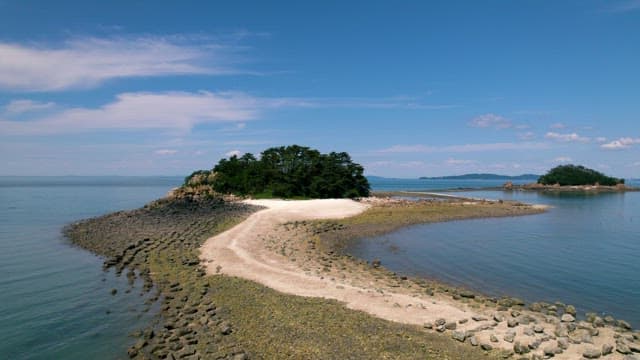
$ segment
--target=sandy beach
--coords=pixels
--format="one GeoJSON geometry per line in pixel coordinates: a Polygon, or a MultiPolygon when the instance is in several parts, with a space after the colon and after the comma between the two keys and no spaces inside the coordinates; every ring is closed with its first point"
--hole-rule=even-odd
{"type": "MultiPolygon", "coordinates": [[[[377,317],[406,324],[424,326],[426,331],[439,331],[458,340],[470,342],[471,345],[509,350],[530,356],[550,356],[553,352],[557,359],[579,359],[587,351],[600,352],[610,346],[615,350],[617,331],[611,326],[595,328],[592,324],[567,317],[562,318],[526,310],[498,309],[457,300],[442,294],[425,294],[424,290],[410,281],[395,283],[361,267],[347,263],[328,271],[322,271],[322,260],[308,248],[307,233],[288,224],[311,220],[338,219],[357,215],[378,204],[374,200],[360,202],[344,199],[295,201],[275,200],[246,200],[247,204],[264,207],[233,228],[207,240],[201,249],[201,259],[210,275],[219,273],[251,280],[287,294],[338,300],[351,309],[360,310],[377,317]]],[[[622,359],[623,355],[614,351],[611,355],[605,355],[609,359],[622,359]]]]}

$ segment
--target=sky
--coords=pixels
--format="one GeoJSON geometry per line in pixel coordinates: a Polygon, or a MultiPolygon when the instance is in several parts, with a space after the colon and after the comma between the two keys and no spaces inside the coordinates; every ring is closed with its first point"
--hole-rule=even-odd
{"type": "Polygon", "coordinates": [[[257,154],[269,147],[296,144],[315,148],[323,152],[346,151],[371,175],[406,178],[484,172],[504,174],[543,173],[554,166],[571,163],[584,165],[617,177],[640,178],[640,0],[512,1],[225,1],[60,1],[0,0],[0,175],[186,175],[197,169],[210,169],[222,158],[247,152],[257,154]]]}

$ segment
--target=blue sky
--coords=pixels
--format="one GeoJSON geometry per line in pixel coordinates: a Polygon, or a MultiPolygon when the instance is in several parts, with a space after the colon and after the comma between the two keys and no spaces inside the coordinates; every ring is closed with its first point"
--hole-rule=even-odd
{"type": "Polygon", "coordinates": [[[372,176],[409,177],[485,172],[508,174],[541,173],[558,164],[578,163],[621,177],[640,177],[640,0],[593,1],[386,1],[348,2],[180,1],[0,1],[0,175],[185,175],[195,169],[210,168],[221,158],[235,153],[258,152],[272,146],[299,144],[327,151],[348,151],[372,176]]]}

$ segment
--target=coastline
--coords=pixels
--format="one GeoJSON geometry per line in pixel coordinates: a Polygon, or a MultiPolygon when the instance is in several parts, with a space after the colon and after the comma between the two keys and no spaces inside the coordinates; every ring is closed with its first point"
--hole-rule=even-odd
{"type": "MultiPolygon", "coordinates": [[[[388,201],[379,199],[363,206],[371,210],[378,226],[369,227],[360,215],[336,221],[327,219],[314,221],[302,220],[305,215],[313,214],[317,217],[334,217],[340,213],[325,214],[307,209],[298,212],[294,218],[274,225],[275,233],[268,232],[262,236],[275,235],[264,242],[271,248],[262,248],[262,260],[273,261],[275,256],[286,272],[296,271],[306,260],[307,268],[303,273],[311,278],[312,290],[317,291],[316,282],[320,276],[324,286],[320,289],[330,289],[335,299],[345,302],[343,293],[362,291],[367,304],[373,295],[380,309],[390,307],[383,318],[396,321],[392,323],[350,310],[332,300],[287,295],[273,291],[255,283],[224,275],[205,276],[197,266],[198,242],[204,243],[208,230],[199,235],[201,240],[190,242],[187,251],[192,258],[186,259],[183,249],[173,248],[168,257],[142,250],[135,254],[145,254],[143,262],[147,264],[149,279],[157,285],[163,306],[159,333],[151,337],[143,333],[140,341],[130,349],[130,355],[137,357],[146,354],[183,352],[205,357],[225,352],[223,358],[273,356],[291,344],[281,338],[287,336],[275,329],[281,327],[285,330],[305,324],[305,329],[296,330],[322,337],[311,340],[306,338],[291,340],[300,347],[292,353],[323,359],[317,352],[323,342],[337,344],[334,355],[372,342],[365,339],[356,339],[369,330],[341,325],[340,335],[348,334],[352,339],[344,343],[325,332],[348,319],[358,318],[360,324],[373,324],[381,330],[367,336],[384,344],[390,331],[402,331],[408,338],[401,341],[407,352],[398,351],[388,354],[395,358],[415,358],[418,344],[430,346],[437,344],[429,358],[441,358],[445,354],[459,354],[455,358],[471,358],[484,355],[481,346],[512,351],[514,343],[502,341],[503,337],[515,328],[518,332],[515,337],[523,345],[530,337],[524,334],[526,327],[520,326],[508,327],[512,319],[530,323],[531,318],[542,324],[547,335],[552,336],[560,325],[538,312],[528,313],[519,301],[487,298],[428,281],[404,278],[388,272],[378,264],[370,264],[338,254],[340,240],[356,235],[363,236],[388,231],[414,223],[426,222],[424,214],[418,216],[407,204],[399,201],[400,207],[391,209],[388,201]],[[434,330],[439,317],[432,319],[435,308],[449,311],[447,325],[453,321],[457,329],[444,336],[434,331],[420,328],[430,321],[434,330]],[[315,329],[308,322],[310,308],[325,309],[330,307],[336,316],[330,319],[314,319],[315,329]],[[256,303],[268,301],[273,311],[285,304],[292,317],[279,313],[264,314],[265,309],[256,309],[256,303]],[[489,328],[501,337],[498,344],[493,343],[486,333],[489,328]],[[462,332],[464,341],[469,343],[473,333],[477,347],[458,343],[462,332]],[[389,216],[390,210],[405,209],[401,217],[389,216]],[[215,346],[205,340],[209,336],[225,346],[215,346]],[[240,306],[237,292],[245,294],[246,298],[240,306]],[[297,241],[301,236],[314,238],[312,242],[297,241]],[[194,331],[192,324],[196,319],[203,324],[194,331]],[[292,261],[288,251],[297,251],[296,261],[292,261]],[[309,267],[311,263],[318,266],[319,276],[309,267]],[[493,325],[495,312],[502,321],[493,325]],[[413,318],[416,310],[422,317],[407,321],[413,318]],[[471,313],[478,319],[487,319],[477,321],[469,319],[471,313]],[[174,296],[187,292],[186,299],[174,296]],[[211,304],[223,305],[224,312],[211,304]],[[201,320],[213,313],[213,319],[201,320]],[[382,214],[387,221],[379,222],[382,214]],[[452,340],[451,335],[458,336],[458,340],[452,340]],[[273,342],[280,341],[284,344],[277,345],[273,342]],[[172,348],[172,343],[182,344],[172,348]],[[369,229],[368,233],[359,230],[369,229]]],[[[523,204],[500,204],[496,202],[467,201],[455,203],[457,216],[442,214],[442,208],[431,214],[431,221],[444,221],[474,217],[522,215],[543,210],[531,208],[525,209],[523,204]],[[511,210],[498,214],[496,208],[509,205],[511,210]],[[475,211],[484,206],[484,213],[475,211]]],[[[228,228],[265,210],[256,211],[261,201],[235,205],[245,209],[239,217],[218,229],[228,228]]],[[[116,254],[104,264],[119,267],[141,266],[127,255],[135,246],[122,254],[116,254]]],[[[230,264],[223,264],[220,256],[214,256],[214,262],[208,264],[210,273],[230,271],[230,264]]],[[[184,215],[196,219],[182,229],[187,235],[197,219],[190,208],[184,215]]],[[[186,237],[179,227],[171,232],[175,238],[186,237]]],[[[572,345],[565,355],[578,354],[580,347],[572,345]]],[[[599,341],[612,327],[599,328],[599,341]]],[[[578,330],[582,333],[587,325],[579,321],[578,330]]],[[[500,356],[501,352],[489,351],[487,356],[500,356]]],[[[425,205],[442,206],[442,200],[425,205]]],[[[328,297],[313,292],[307,296],[328,297]]],[[[167,219],[175,220],[175,214],[168,214],[167,219]]],[[[543,342],[536,351],[545,351],[543,342]]],[[[248,235],[255,235],[257,231],[249,231],[248,235]]],[[[236,250],[243,244],[235,243],[236,250]]],[[[155,244],[155,238],[148,241],[155,244]]]]}
{"type": "MultiPolygon", "coordinates": [[[[335,251],[341,241],[334,239],[328,250],[322,251],[311,241],[299,241],[310,236],[344,231],[344,222],[328,223],[316,220],[343,217],[356,211],[355,204],[346,200],[341,204],[315,200],[295,202],[266,201],[249,203],[268,207],[251,216],[249,220],[233,229],[208,240],[203,247],[201,258],[206,261],[209,274],[219,273],[246,278],[282,292],[294,295],[318,297],[338,300],[349,308],[362,311],[377,317],[406,324],[422,326],[428,330],[442,332],[448,331],[454,339],[484,348],[497,348],[522,354],[529,353],[540,357],[552,353],[559,359],[574,359],[595,348],[607,349],[610,344],[615,343],[613,327],[596,328],[585,322],[575,323],[575,312],[568,306],[562,310],[573,314],[562,317],[525,309],[524,302],[514,299],[491,299],[467,291],[454,289],[441,284],[399,277],[376,264],[369,266],[335,251]],[[566,331],[567,342],[561,346],[548,346],[556,336],[566,331]],[[334,214],[325,214],[321,211],[330,205],[334,214]],[[344,212],[336,211],[336,206],[344,205],[344,212]],[[258,239],[253,235],[259,233],[262,237],[258,239]]],[[[361,206],[359,215],[345,219],[347,223],[360,222],[364,211],[379,212],[380,208],[407,207],[416,206],[405,202],[388,200],[368,200],[361,206]]],[[[503,216],[524,215],[542,211],[542,209],[521,204],[510,204],[502,206],[519,206],[519,211],[485,213],[484,216],[503,216]]],[[[463,207],[478,206],[481,202],[462,202],[436,205],[442,215],[443,206],[463,207]]],[[[392,231],[395,227],[384,225],[370,232],[392,231]]],[[[325,235],[315,238],[326,247],[329,237],[325,235]]],[[[408,217],[404,222],[427,222],[428,218],[419,219],[408,217]]],[[[456,219],[436,216],[435,222],[456,219]]],[[[498,202],[484,202],[485,206],[497,206],[498,202]]],[[[614,353],[610,359],[623,358],[614,353]]]]}

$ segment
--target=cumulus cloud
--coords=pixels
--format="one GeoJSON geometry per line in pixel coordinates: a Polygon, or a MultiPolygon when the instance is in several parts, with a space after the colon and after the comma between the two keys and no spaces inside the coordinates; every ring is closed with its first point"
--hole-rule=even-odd
{"type": "Polygon", "coordinates": [[[53,102],[41,102],[25,99],[20,99],[9,102],[4,108],[6,113],[13,114],[18,114],[35,111],[39,111],[53,108],[56,104],[53,102]]]}
{"type": "Polygon", "coordinates": [[[603,143],[607,141],[607,138],[605,137],[598,137],[594,140],[599,143],[603,143]]]}
{"type": "Polygon", "coordinates": [[[145,77],[198,74],[226,74],[235,72],[229,61],[234,48],[209,44],[195,44],[183,38],[172,37],[102,38],[87,37],[71,39],[57,46],[32,44],[28,45],[0,42],[0,88],[21,91],[57,91],[74,88],[85,88],[94,87],[110,79],[130,77],[145,77]]]}
{"type": "Polygon", "coordinates": [[[562,156],[554,159],[554,162],[563,163],[571,162],[572,160],[572,158],[564,156],[562,156]]]}
{"type": "Polygon", "coordinates": [[[570,133],[564,134],[553,132],[547,132],[545,136],[545,138],[552,140],[564,142],[581,142],[585,143],[590,141],[590,138],[581,136],[576,133],[570,133]]]}
{"type": "Polygon", "coordinates": [[[484,114],[476,117],[469,122],[469,125],[473,127],[483,128],[487,128],[491,127],[499,129],[503,129],[512,127],[511,121],[501,116],[490,113],[484,114]]]}
{"type": "Polygon", "coordinates": [[[640,138],[636,138],[624,137],[601,145],[601,148],[609,150],[617,150],[626,149],[636,144],[640,144],[640,138]]]}
{"type": "Polygon", "coordinates": [[[288,105],[281,99],[256,98],[240,92],[220,92],[216,93],[206,92],[163,92],[157,93],[140,92],[119,94],[114,101],[97,108],[73,108],[60,111],[54,114],[25,121],[0,121],[0,126],[5,134],[25,135],[34,134],[76,133],[100,130],[135,130],[158,129],[175,130],[186,132],[196,125],[206,123],[235,122],[240,123],[257,118],[260,110],[288,105]]]}

